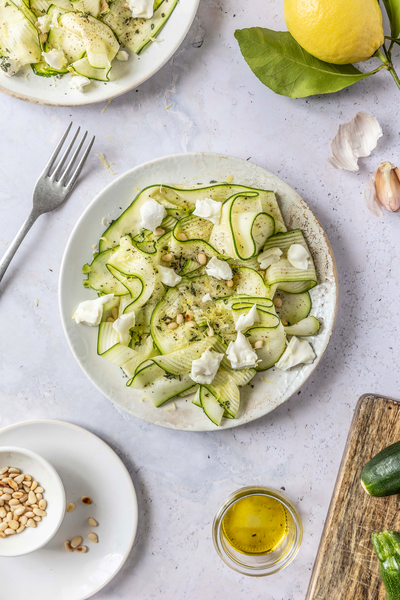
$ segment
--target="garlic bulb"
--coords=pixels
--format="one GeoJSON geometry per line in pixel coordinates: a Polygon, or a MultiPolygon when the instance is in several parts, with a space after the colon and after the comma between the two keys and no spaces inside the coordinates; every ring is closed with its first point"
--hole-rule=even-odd
{"type": "Polygon", "coordinates": [[[350,122],[340,125],[339,130],[332,142],[331,147],[333,156],[327,160],[336,168],[354,171],[359,171],[358,158],[369,156],[376,146],[379,139],[383,134],[382,130],[376,118],[364,112],[358,112],[350,122]]]}
{"type": "Polygon", "coordinates": [[[384,208],[391,212],[396,212],[400,210],[400,173],[399,169],[389,162],[383,162],[377,169],[375,177],[375,183],[377,199],[384,208]]]}

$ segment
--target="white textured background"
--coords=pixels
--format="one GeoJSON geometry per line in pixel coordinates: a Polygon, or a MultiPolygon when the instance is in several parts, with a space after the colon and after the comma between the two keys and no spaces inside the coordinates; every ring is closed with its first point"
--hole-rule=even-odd
{"type": "Polygon", "coordinates": [[[0,427],[26,419],[51,418],[72,421],[98,434],[114,448],[128,466],[137,489],[140,506],[139,534],[131,555],[121,573],[95,599],[170,600],[240,598],[276,600],[303,600],[355,404],[360,395],[369,391],[400,397],[398,358],[399,255],[400,225],[398,214],[376,219],[363,205],[363,186],[382,159],[399,163],[399,92],[385,71],[341,93],[296,101],[274,95],[255,78],[242,58],[233,35],[235,28],[259,25],[284,30],[282,0],[201,0],[198,16],[184,44],[164,69],[135,91],[113,101],[103,114],[101,104],[77,109],[31,106],[4,96],[0,98],[0,253],[4,251],[28,212],[33,184],[70,118],[97,136],[95,152],[103,152],[117,174],[154,157],[187,150],[215,151],[248,158],[281,176],[309,202],[330,237],[338,265],[341,297],[334,336],[317,372],[294,398],[263,419],[235,430],[205,434],[182,433],[156,428],[118,411],[90,385],[76,364],[64,338],[58,312],[57,285],[60,262],[70,232],[85,206],[113,178],[93,153],[81,183],[65,206],[36,223],[0,286],[0,427]],[[229,570],[214,553],[211,538],[211,520],[222,501],[236,488],[255,483],[284,489],[299,508],[305,528],[303,545],[297,558],[286,571],[266,579],[245,578],[229,570]],[[336,171],[327,163],[330,141],[340,124],[360,110],[369,111],[379,119],[385,133],[372,157],[363,161],[358,174],[336,171]]]}

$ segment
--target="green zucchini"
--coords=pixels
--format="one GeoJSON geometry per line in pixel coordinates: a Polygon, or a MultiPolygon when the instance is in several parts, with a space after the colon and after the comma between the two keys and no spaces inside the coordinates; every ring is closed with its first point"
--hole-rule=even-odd
{"type": "Polygon", "coordinates": [[[286,322],[289,325],[293,325],[306,318],[311,311],[312,303],[310,295],[308,291],[298,294],[294,294],[278,290],[277,290],[273,298],[279,298],[282,302],[282,306],[276,306],[276,311],[281,320],[286,322]]]}
{"type": "Polygon", "coordinates": [[[201,405],[204,411],[207,416],[215,425],[220,426],[224,413],[225,409],[218,401],[218,400],[210,390],[203,386],[200,386],[200,390],[199,397],[201,405]]]}
{"type": "Polygon", "coordinates": [[[400,600],[400,534],[394,531],[385,531],[381,532],[373,532],[371,535],[372,544],[379,560],[379,569],[382,580],[385,587],[387,600],[400,600]]]}
{"type": "Polygon", "coordinates": [[[400,441],[385,448],[372,458],[364,467],[361,473],[361,482],[362,486],[369,495],[379,497],[389,496],[400,493],[400,441]]]}
{"type": "Polygon", "coordinates": [[[288,335],[298,336],[302,337],[311,336],[315,335],[318,331],[320,327],[319,321],[315,317],[311,316],[300,321],[293,325],[285,327],[285,333],[288,335]]]}

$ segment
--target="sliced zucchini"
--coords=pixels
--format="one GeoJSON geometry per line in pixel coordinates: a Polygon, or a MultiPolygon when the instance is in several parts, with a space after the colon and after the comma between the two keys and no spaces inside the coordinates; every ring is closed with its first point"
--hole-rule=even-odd
{"type": "Polygon", "coordinates": [[[72,6],[73,6],[73,10],[92,15],[93,17],[98,18],[100,14],[100,7],[101,3],[100,0],[71,0],[72,6]]]}
{"type": "Polygon", "coordinates": [[[250,344],[254,347],[256,342],[263,341],[264,343],[261,348],[256,349],[256,351],[260,361],[256,367],[256,371],[263,371],[273,367],[283,354],[286,348],[286,338],[283,326],[281,324],[277,327],[272,329],[264,327],[253,327],[246,331],[246,336],[248,337],[250,344]]]}
{"type": "Polygon", "coordinates": [[[11,0],[2,0],[0,3],[0,53],[7,58],[17,61],[22,65],[39,62],[41,58],[41,47],[39,39],[39,34],[35,26],[22,10],[11,0]]]}
{"type": "Polygon", "coordinates": [[[369,495],[377,497],[383,497],[393,495],[400,493],[400,441],[386,447],[373,457],[363,468],[361,474],[361,482],[362,486],[369,495]]]}
{"type": "Polygon", "coordinates": [[[274,296],[278,298],[282,301],[282,305],[276,307],[276,311],[281,320],[287,322],[290,326],[306,318],[311,311],[312,303],[309,291],[297,294],[293,294],[278,290],[274,296]]]}
{"type": "Polygon", "coordinates": [[[77,74],[86,77],[90,79],[101,81],[109,81],[109,74],[111,70],[111,64],[106,68],[95,68],[91,66],[87,57],[83,57],[75,62],[71,63],[70,68],[77,74]]]}
{"type": "Polygon", "coordinates": [[[59,23],[61,27],[81,38],[86,50],[87,57],[91,66],[100,69],[109,69],[111,61],[112,61],[119,49],[119,44],[114,34],[105,24],[88,14],[70,12],[63,15],[59,18],[59,23]]]}
{"type": "Polygon", "coordinates": [[[283,253],[281,259],[273,264],[266,270],[265,278],[267,286],[276,286],[277,289],[292,293],[299,293],[309,290],[317,284],[317,277],[313,261],[306,242],[300,229],[298,229],[270,237],[264,245],[264,250],[275,248],[279,248],[283,253]],[[304,270],[293,267],[286,257],[289,249],[292,244],[300,244],[306,249],[310,257],[308,268],[304,270]]]}
{"type": "Polygon", "coordinates": [[[210,390],[203,386],[200,386],[199,397],[200,403],[206,415],[215,425],[220,426],[225,410],[224,406],[219,403],[218,400],[210,390]]]}
{"type": "Polygon", "coordinates": [[[140,54],[143,50],[156,36],[165,24],[177,4],[177,0],[165,0],[161,2],[150,19],[133,18],[130,10],[125,7],[126,2],[123,0],[114,0],[109,6],[109,11],[104,15],[102,20],[112,29],[119,39],[120,43],[136,54],[140,54]]]}
{"type": "Polygon", "coordinates": [[[114,293],[115,296],[122,296],[127,294],[127,288],[112,275],[107,266],[114,249],[111,249],[97,254],[91,264],[85,264],[82,269],[83,274],[87,275],[87,279],[83,280],[84,287],[93,289],[102,294],[107,294],[114,293]]]}
{"type": "Polygon", "coordinates": [[[315,317],[311,316],[302,320],[291,326],[285,326],[285,332],[287,335],[291,335],[303,337],[315,335],[318,331],[320,327],[319,321],[315,317]]]}
{"type": "Polygon", "coordinates": [[[50,77],[63,75],[69,72],[66,66],[64,70],[57,70],[53,68],[44,61],[40,61],[40,62],[32,64],[31,67],[34,73],[39,76],[44,77],[50,77]]]}
{"type": "Polygon", "coordinates": [[[49,32],[45,47],[46,53],[52,49],[63,50],[64,53],[69,63],[73,63],[84,57],[86,52],[84,43],[82,38],[62,27],[53,27],[49,32]]]}

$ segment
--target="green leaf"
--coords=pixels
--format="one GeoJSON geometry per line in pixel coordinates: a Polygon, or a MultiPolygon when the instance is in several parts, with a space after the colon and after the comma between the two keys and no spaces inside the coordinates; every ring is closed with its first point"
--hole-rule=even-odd
{"type": "Polygon", "coordinates": [[[391,37],[398,38],[400,31],[400,0],[383,0],[389,19],[391,27],[391,37]]]}
{"type": "Polygon", "coordinates": [[[289,32],[278,32],[264,28],[256,27],[235,31],[235,36],[240,46],[241,51],[246,61],[256,76],[267,86],[278,94],[294,98],[299,98],[319,94],[336,92],[372,75],[375,71],[367,73],[362,73],[352,65],[335,65],[324,62],[307,53],[295,40],[289,32]]]}

